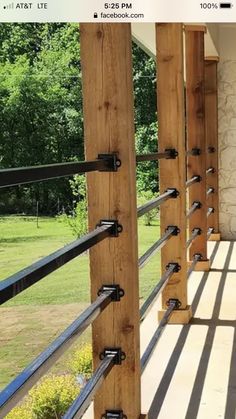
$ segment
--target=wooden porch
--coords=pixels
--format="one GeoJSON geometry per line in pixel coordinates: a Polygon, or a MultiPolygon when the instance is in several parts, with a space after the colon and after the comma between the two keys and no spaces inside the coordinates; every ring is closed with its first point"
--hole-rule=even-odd
{"type": "MultiPolygon", "coordinates": [[[[71,259],[90,247],[91,307],[50,347],[2,393],[2,412],[8,412],[45,371],[46,367],[92,322],[94,374],[65,415],[64,419],[85,417],[126,419],[150,418],[168,418],[172,414],[178,419],[199,417],[214,419],[218,417],[235,418],[235,393],[236,381],[234,365],[235,316],[234,312],[235,274],[234,258],[235,248],[234,242],[220,242],[218,180],[218,146],[217,73],[218,57],[205,57],[204,48],[205,25],[156,24],[158,128],[158,153],[136,156],[134,144],[135,133],[132,71],[131,28],[129,24],[81,24],[81,54],[83,81],[86,162],[92,164],[94,173],[87,174],[89,227],[91,232],[69,248],[44,261],[26,276],[20,273],[3,284],[2,291],[4,302],[45,276],[45,265],[54,270],[71,259]],[[141,161],[160,160],[159,167],[160,195],[137,209],[136,194],[136,165],[141,161]],[[151,302],[140,315],[138,270],[161,249],[162,276],[151,295],[151,302]],[[137,219],[157,206],[161,206],[160,213],[161,237],[138,260],[137,219]],[[87,408],[93,399],[95,405],[87,408]]],[[[22,168],[12,174],[22,177],[22,168]]],[[[50,168],[50,177],[55,176],[54,168],[50,168]]],[[[30,177],[37,169],[30,168],[30,177]]],[[[48,179],[43,168],[44,177],[36,180],[48,179]]]]}

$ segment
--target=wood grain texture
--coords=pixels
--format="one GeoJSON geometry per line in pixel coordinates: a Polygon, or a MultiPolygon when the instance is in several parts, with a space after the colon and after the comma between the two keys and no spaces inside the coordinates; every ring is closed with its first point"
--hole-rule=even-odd
{"type": "Polygon", "coordinates": [[[205,111],[206,133],[207,166],[206,168],[213,167],[216,171],[207,175],[207,189],[212,186],[215,192],[209,195],[207,200],[208,206],[214,208],[215,212],[211,214],[207,221],[208,221],[208,227],[214,227],[214,233],[219,233],[219,183],[218,179],[219,175],[218,166],[218,94],[217,71],[217,61],[209,60],[205,60],[205,111]],[[208,153],[208,147],[215,147],[215,153],[208,153]]]}
{"type": "Polygon", "coordinates": [[[141,413],[140,402],[140,363],[138,265],[136,185],[136,172],[134,130],[134,110],[132,72],[131,28],[130,24],[81,24],[81,55],[83,79],[84,114],[86,160],[94,160],[99,153],[117,152],[122,162],[122,166],[117,173],[92,173],[87,176],[89,214],[89,227],[91,231],[100,219],[118,219],[123,227],[123,233],[117,238],[111,238],[90,250],[91,296],[93,302],[96,298],[99,288],[104,284],[117,283],[124,289],[125,295],[120,303],[112,303],[93,325],[93,352],[95,368],[99,363],[99,355],[105,347],[121,347],[126,354],[126,359],[121,366],[116,366],[109,375],[95,399],[95,419],[100,419],[106,409],[122,409],[128,418],[138,419],[141,413]]]}
{"type": "Polygon", "coordinates": [[[186,255],[186,193],[185,185],[186,177],[185,138],[184,103],[183,50],[183,35],[182,24],[156,24],[157,54],[157,90],[158,112],[158,135],[159,151],[163,150],[167,148],[175,148],[179,154],[178,158],[174,160],[160,160],[160,193],[162,193],[168,188],[176,188],[179,192],[179,197],[165,202],[161,207],[160,215],[161,219],[161,233],[164,234],[166,228],[170,225],[175,225],[179,227],[180,231],[179,235],[171,238],[165,247],[161,250],[162,266],[162,272],[166,272],[166,265],[171,262],[177,262],[181,267],[181,271],[173,275],[172,279],[164,290],[162,300],[163,304],[163,308],[166,308],[166,302],[171,298],[177,298],[181,303],[181,309],[187,308],[187,279],[186,272],[187,268],[186,255]]]}
{"type": "Polygon", "coordinates": [[[201,156],[188,156],[188,180],[196,175],[200,175],[202,179],[200,183],[196,183],[189,188],[189,206],[191,207],[192,203],[196,201],[200,201],[202,205],[201,209],[198,209],[191,217],[189,221],[189,228],[190,232],[195,228],[200,228],[203,233],[195,239],[190,248],[190,259],[191,261],[195,253],[201,253],[203,260],[207,260],[207,219],[206,215],[207,211],[206,186],[206,151],[205,128],[205,103],[204,80],[204,33],[201,31],[186,31],[185,37],[186,49],[186,103],[187,125],[187,149],[199,148],[201,151],[201,156]]]}

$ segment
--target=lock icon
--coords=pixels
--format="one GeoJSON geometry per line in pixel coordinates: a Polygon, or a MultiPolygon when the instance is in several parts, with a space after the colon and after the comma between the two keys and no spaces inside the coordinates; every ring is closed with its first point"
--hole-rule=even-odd
{"type": "Polygon", "coordinates": [[[98,15],[95,11],[94,16],[94,18],[98,18],[98,15]]]}

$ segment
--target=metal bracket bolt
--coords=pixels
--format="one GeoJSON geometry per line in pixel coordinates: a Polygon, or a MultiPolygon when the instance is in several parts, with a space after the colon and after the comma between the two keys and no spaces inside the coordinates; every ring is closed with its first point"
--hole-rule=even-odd
{"type": "Polygon", "coordinates": [[[179,191],[175,188],[169,188],[165,191],[167,192],[171,192],[172,194],[171,193],[171,198],[176,198],[180,195],[179,191]]]}
{"type": "Polygon", "coordinates": [[[102,415],[102,419],[127,419],[127,417],[123,412],[122,410],[107,410],[105,414],[102,415]]]}
{"type": "Polygon", "coordinates": [[[201,182],[202,181],[202,177],[199,175],[195,175],[197,176],[193,176],[197,178],[196,181],[197,182],[201,182]]]}
{"type": "Polygon", "coordinates": [[[194,201],[192,205],[196,205],[197,210],[198,209],[201,209],[202,207],[202,206],[201,202],[197,201],[194,201]]]}
{"type": "Polygon", "coordinates": [[[177,299],[169,299],[166,304],[168,308],[169,307],[171,307],[169,306],[173,304],[175,305],[174,309],[177,310],[179,310],[181,306],[181,302],[177,299]]]}
{"type": "Polygon", "coordinates": [[[181,270],[181,266],[177,263],[172,263],[172,262],[170,263],[166,266],[166,270],[170,269],[173,265],[174,267],[174,271],[172,272],[177,273],[181,270]]]}
{"type": "Polygon", "coordinates": [[[118,237],[119,235],[123,230],[122,224],[121,226],[118,221],[119,220],[101,220],[99,224],[97,224],[97,227],[105,226],[110,225],[113,227],[111,233],[111,237],[118,237]]]}
{"type": "Polygon", "coordinates": [[[216,149],[213,147],[208,147],[208,153],[215,153],[216,149]]]}
{"type": "Polygon", "coordinates": [[[166,228],[166,232],[168,232],[168,230],[173,229],[172,235],[175,236],[176,236],[180,233],[180,229],[176,226],[173,226],[171,225],[166,228]]]}
{"type": "Polygon", "coordinates": [[[165,153],[166,152],[170,154],[165,158],[168,159],[175,159],[177,158],[179,154],[177,150],[175,149],[171,149],[171,148],[169,149],[165,149],[165,153]]]}
{"type": "Polygon", "coordinates": [[[100,360],[102,360],[106,357],[114,357],[114,365],[121,365],[122,361],[123,361],[126,359],[126,355],[125,354],[122,350],[121,348],[105,348],[103,352],[100,355],[100,360]]]}
{"type": "Polygon", "coordinates": [[[200,253],[196,253],[196,255],[195,253],[193,259],[200,261],[203,259],[202,255],[200,253]]]}
{"type": "Polygon", "coordinates": [[[124,290],[119,287],[121,286],[112,284],[113,285],[104,285],[100,288],[98,292],[98,296],[99,296],[103,293],[107,292],[112,291],[111,298],[111,300],[115,302],[119,302],[121,299],[125,294],[124,290]]]}
{"type": "Polygon", "coordinates": [[[103,169],[99,170],[102,172],[116,172],[121,166],[121,160],[119,159],[118,158],[116,153],[113,153],[109,154],[98,154],[98,159],[100,160],[104,160],[106,164],[107,167],[103,169]]]}
{"type": "Polygon", "coordinates": [[[199,228],[194,228],[192,231],[193,235],[195,233],[197,233],[197,235],[201,235],[202,234],[202,230],[199,228]]]}

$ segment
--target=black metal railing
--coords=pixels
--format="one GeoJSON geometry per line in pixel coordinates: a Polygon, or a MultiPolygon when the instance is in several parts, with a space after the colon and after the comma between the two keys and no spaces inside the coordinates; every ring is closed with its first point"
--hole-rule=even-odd
{"type": "Polygon", "coordinates": [[[192,233],[186,244],[187,248],[189,248],[189,247],[198,236],[201,235],[202,232],[200,228],[194,228],[192,231],[192,233]]]}
{"type": "Polygon", "coordinates": [[[196,183],[200,183],[202,179],[201,176],[197,175],[194,176],[190,179],[186,181],[186,187],[188,188],[194,184],[196,183]]]}
{"type": "Polygon", "coordinates": [[[140,217],[144,215],[154,209],[161,205],[164,202],[171,198],[176,198],[179,194],[177,190],[173,188],[169,188],[169,189],[158,197],[146,203],[139,207],[138,208],[137,213],[138,217],[140,217]]]}
{"type": "Polygon", "coordinates": [[[189,209],[187,213],[187,218],[188,220],[191,216],[196,210],[201,208],[202,206],[202,205],[199,201],[195,201],[189,209]]]}
{"type": "Polygon", "coordinates": [[[146,264],[156,252],[160,250],[167,242],[170,238],[179,234],[179,230],[177,226],[168,226],[164,235],[156,242],[139,258],[139,263],[138,261],[139,267],[140,269],[144,267],[146,264]]]}
{"type": "Polygon", "coordinates": [[[187,272],[187,278],[189,279],[190,276],[195,269],[196,266],[198,262],[200,262],[202,259],[202,255],[200,254],[195,254],[193,258],[193,259],[192,263],[187,272]]]}
{"type": "Polygon", "coordinates": [[[178,152],[174,149],[167,149],[163,152],[149,153],[136,156],[136,161],[137,163],[151,161],[156,161],[162,159],[174,159],[178,157],[178,152]]]}
{"type": "Polygon", "coordinates": [[[209,167],[206,171],[207,176],[209,174],[214,174],[215,173],[215,169],[213,167],[209,167]]]}
{"type": "Polygon", "coordinates": [[[143,373],[147,365],[156,346],[161,337],[162,334],[165,329],[165,328],[168,323],[170,318],[173,313],[174,310],[178,310],[180,308],[180,304],[178,300],[174,299],[173,300],[169,300],[168,304],[169,306],[165,313],[156,330],[152,338],[143,355],[141,359],[141,372],[143,373]]]}
{"type": "Polygon", "coordinates": [[[0,170],[0,188],[42,181],[84,173],[95,171],[105,171],[112,172],[117,171],[121,164],[121,162],[118,158],[116,152],[111,154],[99,154],[97,160],[92,161],[76,162],[70,162],[54,164],[39,166],[5,169],[0,170]]]}
{"type": "Polygon", "coordinates": [[[211,227],[208,229],[207,236],[208,241],[210,237],[214,232],[214,229],[215,228],[211,227]]]}
{"type": "Polygon", "coordinates": [[[44,351],[18,376],[0,393],[0,411],[3,418],[27,393],[33,386],[55,363],[64,353],[93,322],[106,308],[112,301],[120,301],[125,292],[117,285],[106,285],[98,292],[99,296],[63,333],[44,351]]]}
{"type": "Polygon", "coordinates": [[[212,214],[213,214],[215,210],[213,209],[215,208],[212,207],[208,208],[207,213],[207,217],[208,217],[212,214]]]}
{"type": "Polygon", "coordinates": [[[211,193],[212,195],[215,191],[213,187],[211,187],[207,190],[206,194],[208,197],[211,193]]]}
{"type": "Polygon", "coordinates": [[[145,318],[152,307],[154,303],[166,286],[173,275],[174,273],[179,272],[180,268],[180,266],[176,263],[171,263],[166,267],[166,271],[151,293],[146,300],[142,306],[140,310],[140,321],[142,322],[145,318]]]}
{"type": "Polygon", "coordinates": [[[93,231],[81,238],[67,245],[48,256],[35,263],[4,280],[0,282],[0,304],[4,303],[34,284],[51,273],[55,271],[67,263],[87,250],[110,236],[117,236],[121,230],[121,226],[115,221],[104,221],[106,220],[100,222],[99,226],[93,231]]]}

